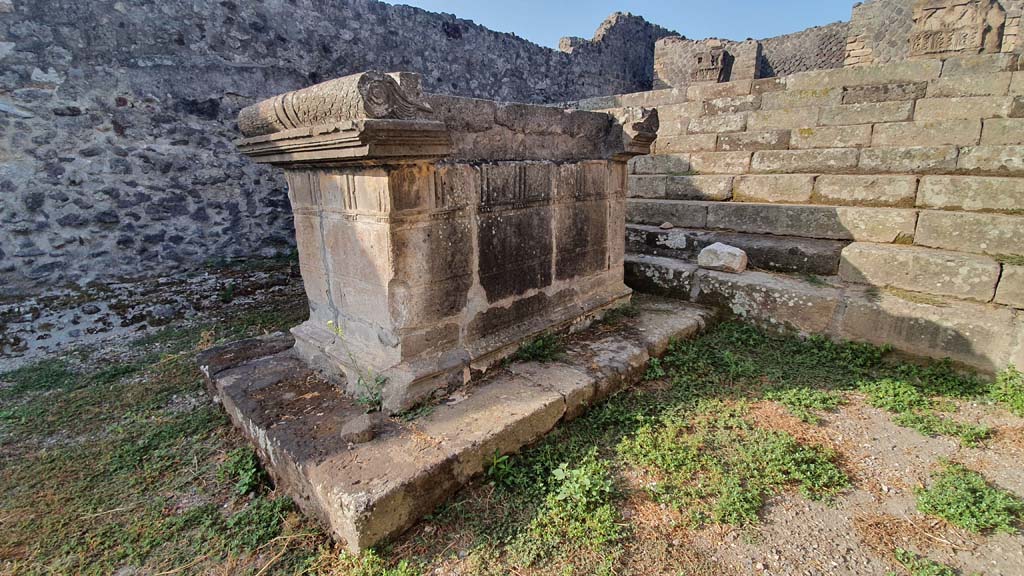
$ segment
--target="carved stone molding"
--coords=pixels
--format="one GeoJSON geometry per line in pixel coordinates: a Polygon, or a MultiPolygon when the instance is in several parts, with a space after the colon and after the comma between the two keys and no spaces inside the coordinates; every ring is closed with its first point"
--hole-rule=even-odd
{"type": "Polygon", "coordinates": [[[394,76],[377,71],[369,71],[332,80],[299,90],[279,95],[243,109],[240,113],[238,121],[240,130],[245,137],[252,137],[266,135],[292,129],[322,126],[344,121],[367,119],[429,119],[433,111],[420,94],[418,78],[404,72],[397,80],[394,76]]]}

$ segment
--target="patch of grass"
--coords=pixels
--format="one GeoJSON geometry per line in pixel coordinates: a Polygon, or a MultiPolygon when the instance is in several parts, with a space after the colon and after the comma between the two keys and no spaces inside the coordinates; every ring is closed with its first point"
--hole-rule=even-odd
{"type": "Polygon", "coordinates": [[[710,521],[741,525],[754,523],[766,497],[789,486],[796,486],[804,496],[814,499],[828,499],[849,485],[849,479],[835,462],[836,455],[825,447],[803,445],[786,432],[756,428],[737,414],[712,403],[701,406],[691,417],[670,416],[657,423],[643,426],[633,437],[625,439],[619,446],[619,451],[625,460],[661,478],[650,490],[656,500],[685,511],[696,526],[710,521]]]}
{"type": "Polygon", "coordinates": [[[776,401],[787,407],[792,414],[801,420],[808,423],[816,424],[821,421],[814,410],[827,411],[833,411],[840,405],[845,403],[845,399],[839,393],[804,387],[793,388],[774,391],[770,391],[765,395],[766,399],[776,401]]]}
{"type": "Polygon", "coordinates": [[[826,281],[816,274],[805,273],[800,275],[805,281],[814,286],[821,287],[827,286],[828,284],[826,281]]]}
{"type": "Polygon", "coordinates": [[[894,549],[894,556],[899,563],[906,569],[910,576],[958,576],[956,571],[946,565],[927,559],[912,552],[901,548],[894,549]]]}
{"type": "Polygon", "coordinates": [[[919,409],[926,409],[931,407],[931,400],[912,385],[902,380],[884,378],[876,381],[862,382],[859,387],[860,391],[867,395],[867,404],[895,413],[904,413],[919,409]]]}
{"type": "Polygon", "coordinates": [[[893,416],[893,422],[899,426],[913,429],[926,436],[949,436],[959,438],[962,444],[968,446],[976,446],[991,435],[991,429],[986,426],[981,426],[958,422],[952,419],[938,415],[931,411],[923,411],[919,412],[907,412],[893,416]]]}
{"type": "Polygon", "coordinates": [[[996,401],[1005,405],[1014,415],[1024,417],[1024,374],[1012,364],[998,375],[990,390],[990,396],[996,401]]]}
{"type": "Polygon", "coordinates": [[[947,462],[941,470],[933,474],[931,487],[915,489],[918,510],[923,513],[939,517],[958,527],[977,533],[993,530],[1010,533],[1017,533],[1014,525],[1024,517],[1024,502],[1009,492],[991,486],[981,474],[957,463],[947,462]]]}
{"type": "Polygon", "coordinates": [[[603,554],[614,553],[607,548],[623,536],[618,512],[613,505],[615,490],[608,460],[598,459],[595,452],[590,452],[576,468],[563,463],[552,471],[549,483],[551,488],[539,512],[523,533],[511,544],[511,553],[522,565],[529,566],[540,560],[582,549],[603,549],[603,554]]]}
{"type": "MultiPolygon", "coordinates": [[[[884,291],[896,297],[909,302],[943,308],[949,306],[949,303],[944,299],[928,294],[919,292],[915,292],[893,287],[887,286],[884,291]]],[[[912,239],[907,244],[912,244],[912,239]]],[[[894,243],[901,243],[897,241],[894,243]]]]}
{"type": "Polygon", "coordinates": [[[227,458],[218,471],[218,479],[235,482],[235,493],[240,496],[261,492],[267,487],[269,480],[258,459],[255,450],[247,446],[242,446],[228,453],[227,458]]]}
{"type": "Polygon", "coordinates": [[[26,393],[35,393],[66,390],[78,384],[81,380],[80,376],[73,371],[65,360],[59,359],[46,359],[0,375],[0,380],[9,382],[13,385],[0,391],[0,398],[8,398],[22,395],[26,393]]]}
{"type": "Polygon", "coordinates": [[[280,534],[282,523],[289,512],[293,510],[294,505],[290,498],[282,497],[271,499],[261,497],[254,500],[244,509],[228,518],[224,524],[225,548],[234,551],[254,550],[280,534]]]}
{"type": "Polygon", "coordinates": [[[562,354],[564,350],[564,343],[562,337],[556,333],[544,333],[522,344],[514,355],[510,356],[510,361],[516,361],[525,362],[534,361],[544,363],[557,360],[562,354]]]}
{"type": "Polygon", "coordinates": [[[903,366],[898,369],[904,376],[915,379],[916,385],[910,384],[907,380],[887,378],[861,383],[860,390],[866,394],[868,404],[895,414],[893,421],[896,425],[913,429],[927,436],[950,436],[958,438],[964,446],[976,446],[991,434],[991,428],[960,422],[938,414],[936,410],[953,409],[952,403],[931,398],[924,390],[932,394],[942,394],[949,396],[970,397],[979,393],[984,387],[980,380],[955,373],[947,363],[939,363],[928,367],[903,366]]]}

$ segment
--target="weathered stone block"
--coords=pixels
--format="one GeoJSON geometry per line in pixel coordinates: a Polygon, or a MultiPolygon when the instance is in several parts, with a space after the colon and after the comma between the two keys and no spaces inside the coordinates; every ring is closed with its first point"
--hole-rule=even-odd
{"type": "Polygon", "coordinates": [[[735,151],[737,152],[695,152],[690,155],[691,169],[696,172],[704,174],[741,174],[749,172],[751,152],[735,151]]]}
{"type": "Polygon", "coordinates": [[[813,173],[833,173],[854,170],[858,164],[859,150],[855,149],[809,149],[805,150],[772,150],[758,151],[754,153],[751,168],[751,172],[813,173]]]}
{"type": "Polygon", "coordinates": [[[843,250],[839,271],[840,276],[844,281],[888,287],[986,302],[992,300],[1000,273],[1000,265],[991,258],[957,252],[907,246],[887,245],[854,242],[843,250]]]}
{"type": "Polygon", "coordinates": [[[920,213],[914,244],[957,251],[998,255],[1024,255],[1024,243],[1020,242],[1024,235],[1024,217],[1004,215],[924,210],[920,213]]]}
{"type": "Polygon", "coordinates": [[[694,275],[698,268],[696,265],[683,262],[678,259],[636,254],[628,254],[625,261],[625,277],[627,285],[635,290],[650,294],[662,295],[682,299],[689,299],[694,280],[694,275]]]}
{"type": "Polygon", "coordinates": [[[762,95],[761,110],[775,110],[808,107],[835,106],[841,103],[844,91],[838,87],[826,87],[828,88],[777,91],[762,95]]]}
{"type": "Polygon", "coordinates": [[[774,92],[786,89],[786,76],[777,77],[756,79],[752,81],[751,92],[753,94],[764,94],[770,92],[774,92]]]}
{"type": "Polygon", "coordinates": [[[930,146],[949,145],[974,145],[978,143],[981,132],[981,121],[977,119],[960,119],[956,120],[917,121],[876,124],[873,130],[872,147],[906,147],[926,144],[930,146]]]}
{"type": "Polygon", "coordinates": [[[691,119],[688,130],[689,133],[711,133],[740,132],[744,130],[746,126],[746,113],[740,113],[736,114],[720,114],[691,119]]]}
{"type": "Polygon", "coordinates": [[[746,95],[740,96],[720,98],[704,101],[704,114],[710,115],[729,114],[735,114],[759,109],[761,105],[761,96],[757,95],[746,95]]]}
{"type": "Polygon", "coordinates": [[[750,175],[737,177],[733,194],[734,200],[741,202],[768,202],[791,203],[805,203],[810,201],[814,183],[814,176],[801,174],[781,174],[779,175],[750,175]]]}
{"type": "Polygon", "coordinates": [[[821,175],[816,179],[814,194],[817,203],[843,205],[893,207],[914,207],[917,184],[917,178],[913,176],[844,175],[821,175]]]}
{"type": "Polygon", "coordinates": [[[966,54],[944,59],[941,74],[941,78],[973,76],[1003,72],[1009,72],[1015,70],[1017,65],[1017,56],[1013,54],[966,54]]]}
{"type": "Polygon", "coordinates": [[[704,269],[715,270],[733,273],[739,273],[744,271],[747,266],[747,254],[741,249],[718,242],[710,245],[702,249],[697,257],[698,266],[704,269]]]}
{"type": "Polygon", "coordinates": [[[917,198],[917,206],[950,210],[1024,212],[1024,183],[1018,178],[1010,178],[967,176],[925,176],[921,180],[917,198]]]}
{"type": "Polygon", "coordinates": [[[957,168],[961,171],[983,174],[1002,175],[1013,175],[1024,174],[1024,146],[975,146],[961,149],[957,163],[957,168]]]}
{"type": "Polygon", "coordinates": [[[1024,266],[1007,264],[1004,264],[1001,277],[995,295],[995,302],[1017,308],[1024,308],[1024,266]]]}
{"type": "Polygon", "coordinates": [[[631,198],[664,198],[665,196],[667,177],[663,175],[630,175],[628,178],[628,185],[627,196],[631,198]]]}
{"type": "Polygon", "coordinates": [[[844,87],[841,104],[855,104],[914,100],[925,97],[929,83],[921,82],[912,82],[910,83],[882,84],[844,87]]]}
{"type": "Polygon", "coordinates": [[[630,173],[638,175],[659,174],[682,173],[689,171],[690,167],[689,156],[685,154],[670,154],[666,153],[664,154],[637,156],[629,161],[628,165],[630,173]]]}
{"type": "Polygon", "coordinates": [[[815,107],[772,110],[765,110],[750,112],[747,119],[747,130],[753,130],[790,129],[817,125],[821,108],[815,107]]]}
{"type": "Polygon", "coordinates": [[[702,304],[721,308],[742,319],[770,327],[794,329],[802,333],[821,333],[827,329],[835,313],[839,300],[839,292],[836,288],[815,286],[804,281],[783,276],[751,271],[740,274],[700,270],[695,275],[700,288],[694,301],[702,304]]]}
{"type": "Polygon", "coordinates": [[[1008,119],[995,118],[984,120],[984,127],[982,131],[981,145],[1015,145],[1024,144],[1024,118],[1012,118],[1008,119]]]}
{"type": "Polygon", "coordinates": [[[939,60],[920,60],[916,61],[905,61],[878,66],[853,67],[805,72],[792,75],[787,78],[787,89],[792,90],[812,90],[833,87],[914,82],[928,81],[939,77],[942,65],[939,60]]]}
{"type": "Polygon", "coordinates": [[[627,202],[627,221],[631,223],[646,224],[657,226],[667,222],[679,227],[703,228],[707,225],[708,203],[699,202],[664,200],[646,200],[632,199],[627,202]]]}
{"type": "Polygon", "coordinates": [[[946,172],[955,170],[957,163],[957,148],[952,146],[946,147],[917,147],[895,148],[864,148],[861,153],[859,167],[861,171],[885,173],[923,173],[946,172]]]}
{"type": "Polygon", "coordinates": [[[1018,71],[1013,73],[1008,94],[1015,95],[1024,95],[1024,71],[1018,71]]]}
{"type": "Polygon", "coordinates": [[[682,103],[664,104],[657,106],[659,117],[659,132],[663,132],[666,134],[675,134],[686,133],[690,120],[699,117],[703,114],[703,107],[701,102],[680,102],[682,103]]]}
{"type": "Polygon", "coordinates": [[[687,87],[687,99],[691,101],[711,100],[726,97],[734,97],[750,94],[751,90],[751,80],[739,80],[737,81],[718,83],[706,83],[694,84],[687,87]]]}
{"type": "Polygon", "coordinates": [[[912,118],[914,109],[914,102],[906,101],[898,101],[896,102],[886,102],[855,104],[847,104],[825,108],[821,112],[820,123],[824,125],[844,125],[867,124],[908,121],[912,118]]]}
{"type": "Polygon", "coordinates": [[[794,149],[823,148],[856,148],[869,146],[871,141],[872,125],[868,124],[863,125],[802,127],[791,131],[790,147],[794,149]]]}
{"type": "Polygon", "coordinates": [[[713,200],[718,201],[727,200],[732,198],[733,176],[699,175],[688,175],[686,176],[669,176],[666,183],[665,197],[669,199],[692,200],[713,200]]]}
{"type": "Polygon", "coordinates": [[[976,119],[999,117],[1018,117],[1024,114],[1024,101],[1017,97],[1011,96],[968,96],[966,97],[940,98],[927,98],[917,101],[914,116],[915,120],[976,119]]]}
{"type": "Polygon", "coordinates": [[[659,136],[652,149],[657,154],[702,151],[715,151],[718,136],[715,132],[707,134],[678,134],[666,136],[659,136]]]}
{"type": "Polygon", "coordinates": [[[1014,320],[1011,310],[995,306],[951,300],[944,302],[927,303],[908,299],[886,292],[857,295],[851,290],[847,292],[850,297],[835,334],[840,338],[868,342],[879,345],[887,344],[907,353],[934,358],[946,357],[986,371],[993,371],[1005,365],[1013,345],[1014,320]]]}
{"type": "Polygon", "coordinates": [[[732,230],[740,232],[832,239],[890,243],[898,239],[913,237],[917,218],[916,210],[899,209],[740,203],[707,203],[707,228],[732,230]]]}
{"type": "Polygon", "coordinates": [[[728,134],[721,134],[718,139],[718,150],[723,151],[750,151],[772,149],[788,149],[790,141],[790,130],[769,130],[767,131],[743,132],[728,134]]]}
{"type": "Polygon", "coordinates": [[[996,74],[971,75],[949,78],[942,78],[929,82],[927,92],[928,99],[958,97],[989,96],[1007,96],[1012,74],[1008,72],[996,74]]]}

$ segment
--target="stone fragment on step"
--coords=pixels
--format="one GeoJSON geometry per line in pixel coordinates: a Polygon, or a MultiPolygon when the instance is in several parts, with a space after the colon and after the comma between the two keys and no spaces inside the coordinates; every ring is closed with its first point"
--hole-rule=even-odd
{"type": "Polygon", "coordinates": [[[667,221],[662,223],[659,227],[660,229],[667,230],[672,229],[674,228],[674,224],[670,222],[667,221]]]}
{"type": "Polygon", "coordinates": [[[360,444],[368,442],[374,439],[378,428],[380,427],[383,421],[383,416],[380,412],[370,414],[361,414],[345,422],[340,431],[341,442],[349,444],[360,444]]]}
{"type": "Polygon", "coordinates": [[[719,242],[717,242],[704,248],[698,255],[698,265],[702,268],[736,273],[743,272],[746,268],[748,259],[746,253],[741,249],[719,242]]]}

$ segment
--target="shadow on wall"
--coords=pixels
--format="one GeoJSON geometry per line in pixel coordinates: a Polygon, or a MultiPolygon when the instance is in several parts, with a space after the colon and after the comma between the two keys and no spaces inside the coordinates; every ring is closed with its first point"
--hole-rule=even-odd
{"type": "Polygon", "coordinates": [[[633,199],[630,208],[627,243],[626,281],[635,290],[693,301],[770,328],[891,346],[897,351],[919,357],[944,358],[987,373],[997,372],[1011,363],[1024,366],[1024,334],[1019,311],[991,303],[1000,277],[1000,263],[982,255],[942,252],[911,245],[918,216],[915,210],[727,202],[699,202],[695,219],[693,206],[672,206],[670,201],[633,199]],[[700,250],[713,242],[723,242],[746,250],[749,260],[748,270],[739,274],[702,269],[694,263],[700,250]],[[662,229],[664,222],[680,223],[678,227],[662,229]]]}

